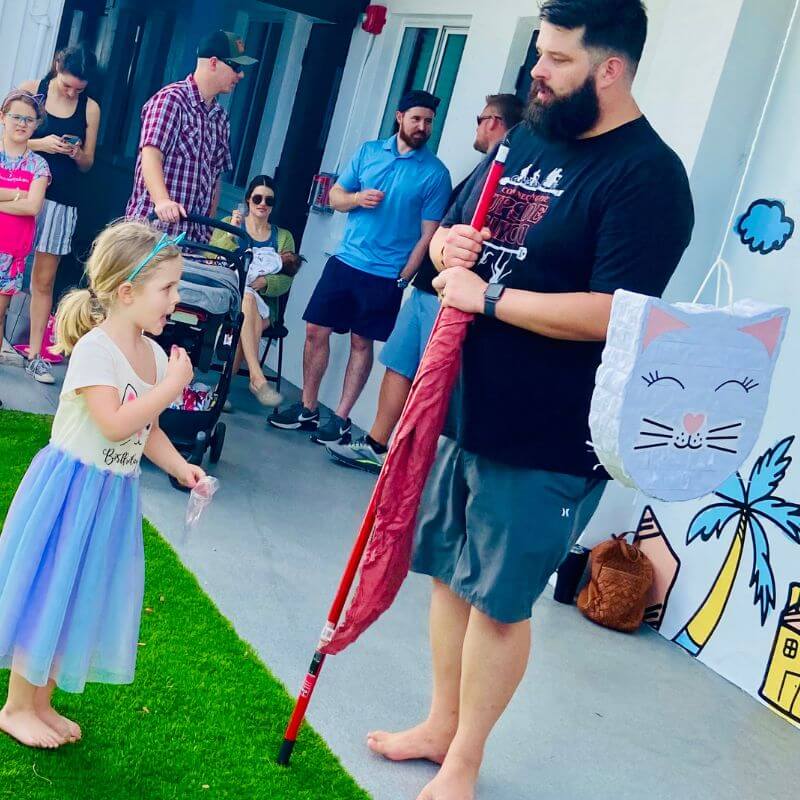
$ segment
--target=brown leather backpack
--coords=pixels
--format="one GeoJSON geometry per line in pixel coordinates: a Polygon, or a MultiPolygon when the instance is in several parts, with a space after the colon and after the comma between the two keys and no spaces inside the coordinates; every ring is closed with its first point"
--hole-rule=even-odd
{"type": "Polygon", "coordinates": [[[591,579],[580,593],[577,602],[578,607],[585,616],[596,623],[616,630],[628,632],[636,630],[643,621],[647,596],[654,579],[654,570],[650,561],[638,547],[627,543],[624,537],[615,537],[601,543],[592,550],[590,557],[591,579]]]}

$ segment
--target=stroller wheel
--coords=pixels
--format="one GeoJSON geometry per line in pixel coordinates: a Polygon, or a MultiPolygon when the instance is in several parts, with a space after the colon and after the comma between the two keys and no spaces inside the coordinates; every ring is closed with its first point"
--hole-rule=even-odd
{"type": "Polygon", "coordinates": [[[202,462],[207,446],[208,437],[205,431],[199,431],[196,435],[193,449],[191,455],[188,459],[189,463],[199,466],[202,462]]]}
{"type": "Polygon", "coordinates": [[[226,430],[226,425],[222,422],[218,422],[212,435],[211,440],[209,459],[211,463],[216,464],[220,459],[224,443],[226,430]]]}

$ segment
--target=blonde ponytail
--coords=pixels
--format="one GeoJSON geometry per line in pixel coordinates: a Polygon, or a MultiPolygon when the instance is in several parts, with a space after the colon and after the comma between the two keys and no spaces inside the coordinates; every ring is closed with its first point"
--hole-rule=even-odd
{"type": "Polygon", "coordinates": [[[89,285],[89,289],[75,289],[68,293],[59,304],[56,316],[56,343],[53,350],[69,354],[81,337],[105,320],[117,300],[117,291],[122,284],[128,282],[135,286],[145,283],[163,261],[181,256],[181,250],[172,244],[152,254],[162,235],[162,231],[143,222],[131,221],[120,221],[111,224],[102,231],[95,240],[85,270],[89,285]],[[130,276],[144,260],[147,264],[130,281],[130,276]]]}
{"type": "Polygon", "coordinates": [[[74,289],[64,296],[58,306],[56,317],[56,343],[52,350],[69,355],[80,338],[104,320],[107,314],[88,289],[74,289]]]}

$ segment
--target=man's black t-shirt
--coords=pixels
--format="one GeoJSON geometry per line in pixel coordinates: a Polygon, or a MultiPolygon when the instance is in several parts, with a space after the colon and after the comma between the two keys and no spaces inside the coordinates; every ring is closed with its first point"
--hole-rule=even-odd
{"type": "MultiPolygon", "coordinates": [[[[415,288],[432,295],[437,295],[431,283],[438,274],[438,272],[431,259],[429,253],[426,252],[419,268],[412,281],[415,288]]],[[[452,190],[445,213],[452,207],[461,192],[471,179],[475,169],[471,174],[464,179],[456,186],[452,190]]],[[[478,165],[477,170],[482,165],[478,165]]]]}
{"type": "MultiPolygon", "coordinates": [[[[600,136],[583,140],[553,141],[542,138],[523,124],[510,133],[510,152],[501,183],[493,199],[487,222],[492,234],[475,269],[486,280],[500,282],[510,288],[547,293],[592,292],[611,293],[620,288],[656,296],[661,295],[690,240],[695,217],[687,175],[679,159],[643,117],[600,136]]],[[[604,343],[563,341],[541,336],[481,315],[471,327],[464,344],[457,439],[464,449],[504,463],[583,476],[604,476],[589,445],[588,410],[604,343]]],[[[470,222],[490,162],[487,158],[441,223],[445,226],[470,222]]]]}

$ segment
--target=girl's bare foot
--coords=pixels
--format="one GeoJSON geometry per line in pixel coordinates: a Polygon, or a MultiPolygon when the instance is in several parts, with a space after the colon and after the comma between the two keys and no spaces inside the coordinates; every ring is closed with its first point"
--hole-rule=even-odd
{"type": "Polygon", "coordinates": [[[416,800],[474,800],[477,780],[480,764],[458,757],[449,756],[437,775],[421,792],[416,800]]]}
{"type": "Polygon", "coordinates": [[[374,752],[394,761],[417,759],[424,759],[442,765],[456,731],[439,728],[427,721],[413,728],[402,732],[392,733],[381,731],[375,731],[368,734],[367,741],[368,747],[374,752]]]}
{"type": "Polygon", "coordinates": [[[5,706],[0,712],[0,729],[7,734],[22,744],[31,747],[47,749],[56,749],[63,743],[59,735],[43,721],[39,717],[32,708],[10,712],[5,706]]]}
{"type": "Polygon", "coordinates": [[[63,743],[73,743],[79,741],[83,735],[80,727],[77,723],[58,713],[52,706],[48,705],[47,707],[36,707],[36,714],[43,722],[60,736],[63,743]]]}

